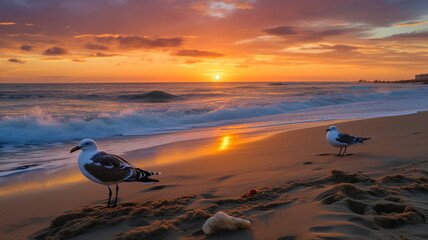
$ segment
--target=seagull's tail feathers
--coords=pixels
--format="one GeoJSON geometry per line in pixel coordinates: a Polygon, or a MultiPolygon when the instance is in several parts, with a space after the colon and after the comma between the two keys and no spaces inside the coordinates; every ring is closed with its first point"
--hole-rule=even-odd
{"type": "Polygon", "coordinates": [[[135,173],[132,178],[131,178],[125,181],[130,182],[142,182],[147,183],[160,182],[158,181],[160,180],[148,178],[151,176],[154,176],[162,174],[159,172],[150,172],[142,170],[143,169],[136,168],[135,171],[135,173]]]}
{"type": "Polygon", "coordinates": [[[357,143],[363,143],[368,140],[375,138],[373,137],[364,138],[366,137],[360,137],[357,139],[357,143]]]}

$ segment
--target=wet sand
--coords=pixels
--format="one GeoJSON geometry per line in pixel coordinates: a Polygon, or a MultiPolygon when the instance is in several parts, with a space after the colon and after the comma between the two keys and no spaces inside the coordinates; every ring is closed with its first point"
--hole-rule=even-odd
{"type": "MultiPolygon", "coordinates": [[[[345,157],[337,157],[338,149],[329,146],[325,140],[325,126],[280,133],[257,141],[240,144],[234,144],[236,136],[230,136],[222,151],[217,151],[182,162],[174,163],[174,151],[170,152],[171,161],[148,170],[161,171],[160,182],[155,184],[127,183],[121,184],[120,205],[112,210],[104,208],[107,191],[105,187],[85,180],[59,187],[51,187],[35,192],[19,193],[0,196],[2,239],[25,239],[29,236],[41,239],[255,239],[427,239],[428,205],[428,113],[352,121],[335,124],[341,131],[365,137],[376,137],[366,143],[350,147],[345,157]],[[233,216],[251,220],[252,228],[220,233],[207,236],[201,230],[203,222],[218,211],[223,211],[233,216]],[[250,190],[257,190],[254,195],[248,196],[250,190]]],[[[187,142],[177,142],[168,147],[183,154],[193,146],[187,142]]],[[[127,159],[138,161],[145,151],[136,151],[126,154],[127,159]]],[[[220,146],[226,140],[219,138],[220,146]]]]}

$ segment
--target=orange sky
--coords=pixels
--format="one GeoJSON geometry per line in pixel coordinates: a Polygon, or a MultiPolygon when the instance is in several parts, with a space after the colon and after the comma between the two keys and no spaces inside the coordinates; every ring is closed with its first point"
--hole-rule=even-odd
{"type": "Polygon", "coordinates": [[[23,0],[0,0],[0,83],[13,82],[106,82],[241,81],[353,81],[361,79],[374,80],[396,80],[413,78],[415,74],[428,73],[428,0],[214,0],[47,0],[43,1],[23,0]]]}

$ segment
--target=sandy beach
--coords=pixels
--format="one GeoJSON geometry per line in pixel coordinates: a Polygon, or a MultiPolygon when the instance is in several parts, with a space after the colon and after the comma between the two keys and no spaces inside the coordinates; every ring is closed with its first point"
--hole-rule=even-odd
{"type": "MultiPolygon", "coordinates": [[[[164,163],[151,166],[149,170],[162,172],[159,183],[149,185],[138,183],[121,183],[120,201],[116,208],[104,209],[107,193],[106,188],[81,177],[77,167],[68,173],[80,180],[71,183],[45,187],[36,191],[11,192],[0,196],[0,239],[216,239],[276,239],[280,240],[307,239],[428,239],[428,111],[410,115],[367,119],[334,123],[341,131],[374,139],[362,144],[350,147],[345,157],[334,156],[339,151],[325,142],[325,130],[328,126],[313,127],[275,134],[256,141],[246,142],[238,134],[213,139],[213,147],[221,150],[198,155],[186,161],[174,162],[175,156],[186,157],[186,152],[191,152],[193,141],[178,142],[163,146],[164,163]],[[206,235],[201,230],[204,221],[219,211],[251,221],[251,228],[206,235]],[[256,190],[255,195],[247,195],[252,190],[256,190]]],[[[127,153],[124,157],[140,166],[137,161],[143,154],[142,150],[127,153]]]]}

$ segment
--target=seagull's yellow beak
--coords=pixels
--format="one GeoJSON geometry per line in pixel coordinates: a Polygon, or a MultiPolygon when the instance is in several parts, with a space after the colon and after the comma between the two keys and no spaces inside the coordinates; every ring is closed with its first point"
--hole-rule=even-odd
{"type": "Polygon", "coordinates": [[[70,150],[70,153],[74,152],[81,149],[81,147],[77,146],[73,148],[70,150]]]}

